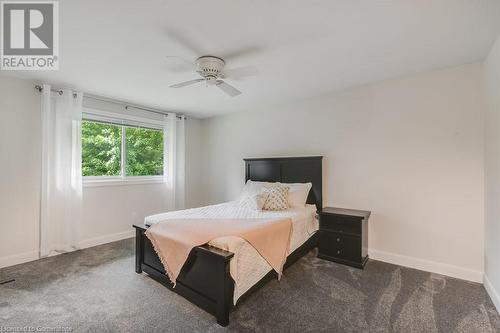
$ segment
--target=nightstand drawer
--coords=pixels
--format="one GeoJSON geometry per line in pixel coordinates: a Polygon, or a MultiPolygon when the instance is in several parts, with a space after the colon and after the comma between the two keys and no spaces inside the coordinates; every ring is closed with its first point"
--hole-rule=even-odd
{"type": "Polygon", "coordinates": [[[321,230],[325,230],[344,233],[348,233],[356,235],[361,235],[361,220],[360,218],[345,216],[340,216],[328,214],[322,214],[320,220],[320,226],[321,230]]]}
{"type": "Polygon", "coordinates": [[[356,236],[352,236],[335,232],[325,231],[327,230],[321,230],[319,236],[319,253],[326,256],[336,258],[342,259],[350,261],[361,261],[361,238],[356,236]]]}

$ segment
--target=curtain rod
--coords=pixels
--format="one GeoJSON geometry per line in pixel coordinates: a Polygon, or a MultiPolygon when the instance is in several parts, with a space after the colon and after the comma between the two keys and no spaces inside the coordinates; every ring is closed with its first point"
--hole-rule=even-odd
{"type": "MultiPolygon", "coordinates": [[[[84,98],[88,98],[99,101],[115,104],[123,106],[125,110],[129,110],[131,108],[138,109],[144,111],[163,115],[168,116],[169,114],[163,111],[150,108],[146,108],[141,106],[123,102],[109,98],[103,97],[98,96],[84,93],[84,98]]],[[[62,89],[55,89],[51,88],[51,91],[55,92],[60,95],[64,94],[62,89]]],[[[35,85],[35,89],[39,92],[43,92],[43,87],[40,85],[35,85]]],[[[186,119],[186,115],[177,115],[176,117],[179,119],[186,119]]],[[[76,98],[76,93],[72,95],[76,98]]]]}

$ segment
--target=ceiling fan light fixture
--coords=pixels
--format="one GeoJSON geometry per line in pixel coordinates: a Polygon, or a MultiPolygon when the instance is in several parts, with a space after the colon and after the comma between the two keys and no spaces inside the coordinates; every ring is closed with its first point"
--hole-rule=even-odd
{"type": "MultiPolygon", "coordinates": [[[[205,55],[207,56],[202,56],[196,59],[195,64],[195,71],[203,78],[186,81],[169,86],[172,88],[180,88],[200,82],[205,81],[207,86],[216,86],[229,96],[233,97],[241,94],[241,91],[230,85],[221,79],[228,77],[231,78],[233,77],[224,73],[225,62],[222,58],[205,55]]],[[[238,70],[242,74],[253,74],[257,72],[256,69],[250,72],[247,68],[232,69],[233,74],[238,74],[238,70]]]]}

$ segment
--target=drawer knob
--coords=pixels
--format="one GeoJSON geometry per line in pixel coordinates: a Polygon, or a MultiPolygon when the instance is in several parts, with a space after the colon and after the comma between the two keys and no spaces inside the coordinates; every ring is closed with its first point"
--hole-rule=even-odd
{"type": "Polygon", "coordinates": [[[337,254],[340,254],[342,252],[339,250],[337,250],[337,254]]]}
{"type": "Polygon", "coordinates": [[[341,238],[340,240],[340,237],[337,237],[336,241],[339,242],[340,242],[341,238]]]}

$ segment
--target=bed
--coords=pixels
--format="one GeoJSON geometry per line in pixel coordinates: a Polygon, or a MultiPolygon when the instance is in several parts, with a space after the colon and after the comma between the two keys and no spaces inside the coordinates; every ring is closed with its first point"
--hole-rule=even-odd
{"type": "Polygon", "coordinates": [[[144,272],[157,281],[215,316],[219,324],[223,326],[229,325],[229,312],[256,290],[277,275],[251,245],[237,237],[224,237],[218,238],[205,245],[193,248],[179,275],[175,289],[145,233],[150,225],[171,218],[225,218],[229,217],[248,218],[271,217],[289,217],[292,221],[291,253],[287,258],[285,269],[317,245],[317,234],[318,224],[316,211],[322,209],[322,156],[310,157],[267,158],[245,159],[245,180],[291,183],[299,183],[312,182],[312,187],[308,197],[306,207],[279,211],[256,211],[243,207],[234,202],[160,214],[147,217],[144,225],[133,225],[136,229],[136,273],[144,272]]]}

